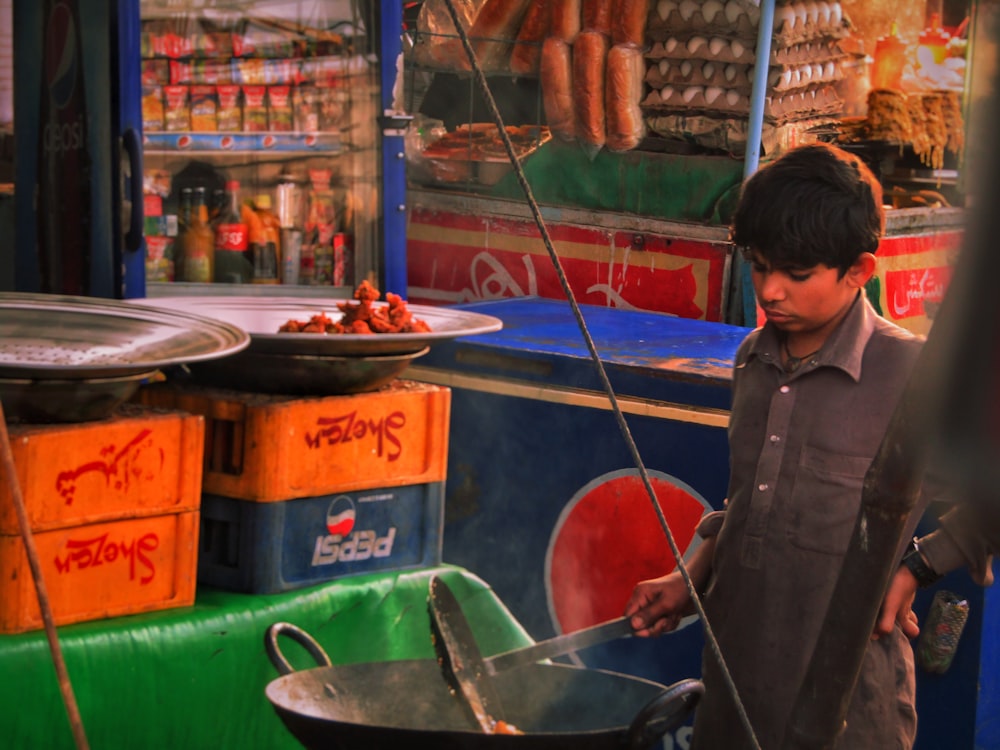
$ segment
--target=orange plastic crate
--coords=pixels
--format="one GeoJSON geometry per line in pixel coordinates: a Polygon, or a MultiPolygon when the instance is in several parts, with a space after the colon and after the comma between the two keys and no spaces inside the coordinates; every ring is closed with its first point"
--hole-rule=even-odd
{"type": "MultiPolygon", "coordinates": [[[[149,611],[192,605],[195,597],[199,524],[199,510],[174,513],[56,529],[33,534],[56,626],[149,611]]],[[[0,535],[0,570],[5,571],[0,584],[0,633],[18,633],[43,627],[34,584],[22,538],[18,536],[0,535]]]]}
{"type": "MultiPolygon", "coordinates": [[[[33,532],[96,522],[198,509],[200,505],[204,418],[178,411],[164,411],[126,404],[107,420],[67,425],[10,425],[8,429],[16,472],[33,532]]],[[[5,481],[0,484],[0,535],[18,535],[19,528],[9,487],[5,481]]]]}
{"type": "Polygon", "coordinates": [[[136,397],[141,403],[186,411],[206,417],[203,491],[230,498],[263,502],[273,502],[350,491],[444,481],[446,475],[451,392],[444,387],[398,379],[376,392],[316,398],[258,394],[172,383],[155,384],[141,388],[136,397]]]}

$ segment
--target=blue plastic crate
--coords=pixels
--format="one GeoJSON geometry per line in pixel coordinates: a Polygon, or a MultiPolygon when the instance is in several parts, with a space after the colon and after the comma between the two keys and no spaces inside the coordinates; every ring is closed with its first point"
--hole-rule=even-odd
{"type": "Polygon", "coordinates": [[[439,565],[441,560],[444,494],[444,482],[431,483],[263,503],[206,494],[202,497],[198,573],[198,582],[227,590],[254,593],[273,593],[295,589],[349,575],[439,565]]]}

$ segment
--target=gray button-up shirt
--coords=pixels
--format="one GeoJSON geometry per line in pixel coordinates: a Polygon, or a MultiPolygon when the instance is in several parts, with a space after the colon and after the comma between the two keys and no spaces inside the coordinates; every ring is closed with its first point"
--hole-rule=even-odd
{"type": "MultiPolygon", "coordinates": [[[[818,635],[860,508],[863,479],[878,449],[923,341],[880,317],[861,295],[819,352],[790,375],[781,367],[779,334],[770,324],[750,334],[737,353],[733,384],[733,405],[729,433],[731,472],[728,503],[719,533],[705,609],[763,750],[779,747],[818,635]]],[[[913,656],[911,646],[898,627],[892,635],[870,643],[847,719],[848,728],[836,747],[853,750],[888,750],[911,747],[915,731],[913,656]]],[[[749,746],[712,655],[706,651],[703,672],[707,691],[697,711],[694,740],[698,750],[729,750],[749,746]]],[[[915,512],[907,537],[919,518],[915,512]]]]}

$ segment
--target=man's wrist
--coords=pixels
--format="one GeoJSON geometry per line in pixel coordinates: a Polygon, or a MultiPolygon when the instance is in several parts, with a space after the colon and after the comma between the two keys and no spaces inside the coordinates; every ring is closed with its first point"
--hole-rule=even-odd
{"type": "Polygon", "coordinates": [[[902,564],[912,573],[918,584],[922,588],[929,586],[939,580],[942,576],[935,571],[927,562],[921,553],[916,537],[911,542],[907,550],[902,559],[902,564]]]}

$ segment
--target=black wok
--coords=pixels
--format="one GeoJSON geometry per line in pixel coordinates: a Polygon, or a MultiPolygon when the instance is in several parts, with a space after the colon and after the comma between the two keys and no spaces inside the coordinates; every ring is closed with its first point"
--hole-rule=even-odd
{"type": "Polygon", "coordinates": [[[522,731],[522,735],[484,734],[471,724],[459,697],[451,692],[435,659],[352,664],[332,666],[326,654],[310,636],[291,624],[277,622],[268,629],[265,641],[269,657],[283,675],[267,685],[265,694],[286,726],[304,746],[312,750],[616,750],[649,748],[669,731],[680,725],[703,693],[702,683],[695,679],[684,680],[666,688],[659,683],[616,673],[564,665],[532,664],[511,669],[493,676],[507,721],[522,731]],[[280,633],[302,644],[322,666],[295,672],[276,644],[280,633]]]}

